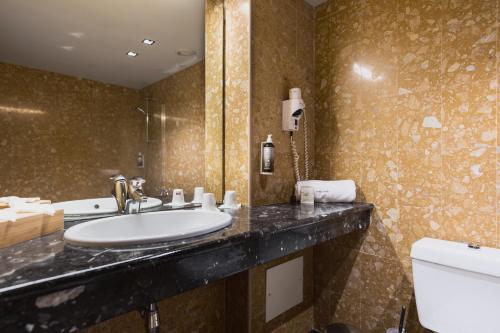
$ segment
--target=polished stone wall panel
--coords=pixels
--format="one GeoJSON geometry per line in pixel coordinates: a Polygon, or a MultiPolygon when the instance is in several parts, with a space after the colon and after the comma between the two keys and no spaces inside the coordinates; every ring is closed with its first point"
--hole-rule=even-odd
{"type": "Polygon", "coordinates": [[[315,9],[315,142],[316,175],[322,179],[351,178],[357,182],[359,199],[374,203],[376,207],[368,233],[355,238],[351,236],[331,242],[315,252],[315,277],[317,284],[315,295],[315,321],[319,328],[332,320],[351,322],[370,332],[384,332],[385,328],[397,325],[400,306],[405,305],[410,307],[410,331],[420,332],[412,292],[411,261],[409,255],[412,243],[425,236],[456,241],[473,241],[490,246],[498,246],[498,163],[497,86],[498,2],[490,0],[476,2],[455,0],[379,1],[341,0],[328,2],[315,9]],[[343,263],[327,269],[321,262],[342,256],[334,261],[343,263]]]}
{"type": "MultiPolygon", "coordinates": [[[[303,98],[306,104],[306,113],[308,121],[311,178],[314,161],[314,87],[313,8],[304,1],[276,1],[254,0],[252,4],[252,86],[251,145],[251,167],[252,171],[251,184],[252,189],[251,200],[252,205],[259,205],[290,201],[294,192],[295,181],[293,172],[289,133],[282,130],[282,101],[288,99],[289,89],[295,87],[301,88],[303,98]],[[268,134],[272,134],[275,147],[275,174],[271,176],[260,174],[260,143],[266,140],[268,134]]],[[[294,134],[300,156],[300,168],[304,177],[304,122],[300,121],[301,130],[294,134]]]]}
{"type": "Polygon", "coordinates": [[[217,201],[222,201],[224,186],[224,165],[223,154],[224,143],[223,139],[224,135],[223,131],[224,127],[224,102],[223,98],[224,72],[223,62],[224,56],[224,0],[207,0],[205,4],[205,101],[205,191],[215,193],[217,201]]]}
{"type": "MultiPolygon", "coordinates": [[[[314,113],[315,109],[314,98],[314,31],[313,8],[304,1],[277,1],[251,0],[251,71],[250,160],[250,204],[256,206],[291,201],[293,193],[295,181],[293,172],[289,133],[282,131],[282,101],[288,99],[289,88],[300,87],[306,106],[308,122],[311,178],[314,171],[314,113]],[[266,140],[268,134],[272,134],[275,147],[275,174],[271,176],[260,175],[260,150],[261,142],[266,140]]],[[[250,288],[249,305],[250,309],[249,332],[307,332],[314,326],[312,249],[309,250],[263,265],[249,271],[250,288]],[[267,323],[265,321],[265,285],[266,269],[294,258],[304,254],[304,302],[267,323]]],[[[301,130],[294,134],[300,156],[300,168],[304,176],[304,122],[301,120],[301,130]]]]}
{"type": "Polygon", "coordinates": [[[225,98],[224,133],[225,137],[224,146],[224,174],[225,190],[235,190],[241,203],[246,204],[250,203],[250,164],[249,160],[250,120],[250,15],[251,8],[250,0],[225,0],[226,9],[225,54],[225,98]]]}

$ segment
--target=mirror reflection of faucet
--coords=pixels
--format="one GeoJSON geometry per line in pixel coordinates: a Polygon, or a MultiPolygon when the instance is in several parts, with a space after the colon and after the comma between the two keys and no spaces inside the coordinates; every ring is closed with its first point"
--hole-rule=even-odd
{"type": "Polygon", "coordinates": [[[127,183],[126,178],[122,175],[115,175],[110,178],[114,183],[114,187],[111,193],[115,199],[117,204],[119,214],[136,214],[140,213],[141,203],[147,201],[147,197],[144,193],[143,189],[143,185],[146,181],[141,177],[134,177],[127,183]],[[136,204],[139,208],[135,208],[136,204]]]}
{"type": "Polygon", "coordinates": [[[159,189],[159,195],[162,202],[165,202],[169,196],[171,191],[170,188],[167,188],[163,186],[162,185],[159,189]]]}

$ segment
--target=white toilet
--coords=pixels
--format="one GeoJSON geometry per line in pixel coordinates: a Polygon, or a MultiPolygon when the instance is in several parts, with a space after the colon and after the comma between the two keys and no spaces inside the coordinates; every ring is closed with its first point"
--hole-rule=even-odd
{"type": "Polygon", "coordinates": [[[428,238],[423,238],[413,244],[411,252],[415,294],[419,320],[423,327],[439,333],[500,333],[500,250],[486,247],[478,248],[471,247],[466,244],[428,238]]]}

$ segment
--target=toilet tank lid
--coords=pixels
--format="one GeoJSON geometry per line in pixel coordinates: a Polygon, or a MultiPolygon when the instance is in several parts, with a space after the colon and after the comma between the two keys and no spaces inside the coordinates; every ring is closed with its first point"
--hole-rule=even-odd
{"type": "Polygon", "coordinates": [[[424,261],[464,270],[493,276],[500,277],[500,250],[498,249],[483,247],[476,249],[469,248],[467,244],[436,239],[428,238],[424,238],[419,240],[412,245],[411,254],[412,259],[424,261]]]}

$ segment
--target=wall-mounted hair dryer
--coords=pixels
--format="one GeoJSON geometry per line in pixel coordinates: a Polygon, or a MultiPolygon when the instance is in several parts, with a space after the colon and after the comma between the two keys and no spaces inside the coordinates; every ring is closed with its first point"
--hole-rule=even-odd
{"type": "Polygon", "coordinates": [[[283,130],[290,133],[290,147],[292,152],[293,162],[293,168],[296,181],[306,180],[309,179],[310,173],[308,141],[307,118],[305,112],[305,104],[301,97],[301,88],[293,88],[289,90],[289,99],[282,102],[282,124],[283,130]],[[304,178],[301,177],[300,173],[299,160],[300,156],[297,150],[296,142],[293,137],[293,133],[299,130],[299,122],[302,117],[304,118],[304,178]]]}
{"type": "Polygon", "coordinates": [[[282,125],[284,131],[299,131],[299,121],[304,114],[305,104],[301,96],[301,88],[293,88],[289,90],[289,99],[282,102],[282,125]]]}

